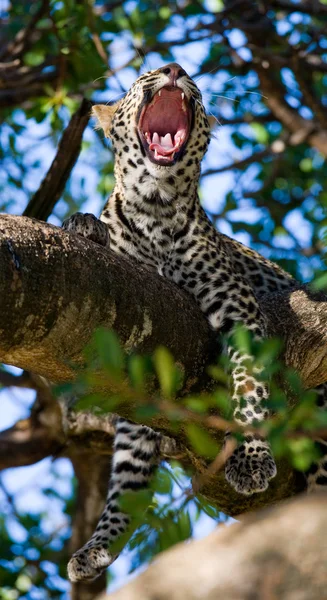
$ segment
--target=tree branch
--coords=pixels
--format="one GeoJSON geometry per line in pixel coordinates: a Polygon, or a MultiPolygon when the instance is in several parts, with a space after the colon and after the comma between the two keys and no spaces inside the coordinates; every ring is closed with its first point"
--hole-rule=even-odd
{"type": "MultiPolygon", "coordinates": [[[[108,484],[110,472],[110,459],[106,456],[97,456],[96,462],[94,459],[94,453],[77,447],[71,449],[70,456],[78,483],[76,503],[74,512],[72,532],[69,548],[71,554],[84,545],[91,536],[95,529],[99,518],[105,504],[108,488],[108,484]]],[[[94,582],[81,582],[73,583],[70,596],[71,600],[94,600],[95,596],[106,589],[106,572],[104,571],[94,582]]]]}
{"type": "MultiPolygon", "coordinates": [[[[174,285],[132,261],[128,261],[91,242],[52,226],[22,217],[2,216],[0,220],[0,292],[2,300],[0,315],[0,360],[37,373],[55,382],[72,380],[83,365],[83,349],[98,326],[113,327],[119,335],[125,350],[151,354],[160,343],[168,347],[184,372],[183,394],[195,388],[199,390],[211,389],[212,383],[205,373],[205,366],[216,361],[217,348],[206,321],[192,299],[174,285]]],[[[270,332],[282,336],[285,342],[285,363],[298,369],[306,386],[315,386],[327,380],[327,307],[324,296],[300,289],[292,292],[273,294],[262,300],[262,307],[269,321],[270,332]]],[[[7,432],[2,454],[16,456],[16,464],[27,464],[54,452],[69,453],[70,445],[92,449],[97,453],[111,454],[112,433],[94,424],[86,431],[63,430],[62,419],[56,415],[58,426],[51,425],[51,436],[47,427],[47,418],[41,420],[45,430],[40,435],[36,453],[30,460],[31,447],[24,446],[24,441],[31,441],[26,432],[21,445],[16,426],[12,432],[7,432]],[[10,452],[17,442],[17,452],[10,452]]],[[[213,476],[202,492],[228,514],[237,514],[288,496],[303,487],[303,481],[296,477],[286,462],[278,464],[279,476],[272,483],[268,492],[248,499],[233,492],[224,480],[223,472],[213,476]]],[[[181,452],[183,464],[203,473],[206,469],[205,460],[190,451],[182,420],[179,431],[163,413],[150,419],[149,425],[176,441],[181,452]]],[[[128,417],[135,418],[135,407],[127,403],[118,410],[128,417]]],[[[222,431],[217,435],[218,443],[222,438],[222,431]]]]}
{"type": "Polygon", "coordinates": [[[24,216],[34,217],[46,221],[52,212],[55,205],[62,194],[67,181],[80,153],[83,134],[90,118],[91,102],[84,99],[79,108],[72,117],[67,127],[64,132],[59,144],[56,155],[48,171],[39,188],[29,202],[24,211],[24,216]]]}
{"type": "Polygon", "coordinates": [[[0,385],[4,387],[16,387],[23,388],[36,389],[35,383],[29,373],[24,371],[21,375],[15,375],[9,372],[4,370],[0,370],[0,385]]]}
{"type": "MultiPolygon", "coordinates": [[[[29,418],[18,422],[14,427],[0,433],[0,471],[7,468],[32,464],[48,456],[55,455],[70,458],[77,470],[88,464],[108,465],[111,454],[116,415],[109,414],[98,417],[89,413],[73,413],[64,409],[64,405],[54,399],[50,404],[39,408],[37,401],[29,418]],[[82,465],[76,464],[80,459],[82,465]]],[[[218,471],[216,462],[208,467],[207,461],[190,448],[183,426],[186,416],[178,429],[175,422],[170,424],[169,436],[163,436],[161,443],[161,453],[167,458],[178,458],[185,469],[195,473],[195,491],[201,484],[201,493],[228,515],[232,516],[267,505],[292,495],[304,489],[304,481],[301,475],[294,473],[286,461],[278,461],[278,477],[272,481],[269,490],[263,494],[258,494],[250,498],[238,494],[226,483],[223,470],[218,471]]],[[[159,430],[164,427],[169,431],[169,424],[163,414],[157,419],[152,419],[150,425],[159,430]]],[[[215,428],[216,420],[208,428],[221,444],[224,431],[215,428]]],[[[88,517],[96,520],[100,510],[88,517]]],[[[78,534],[80,540],[82,532],[77,522],[78,534]]],[[[85,495],[81,493],[81,502],[85,495]]]]}
{"type": "MultiPolygon", "coordinates": [[[[205,319],[192,299],[173,284],[129,260],[124,259],[91,242],[52,226],[25,218],[5,215],[0,217],[0,292],[2,300],[0,319],[0,360],[39,374],[55,382],[69,380],[74,376],[74,369],[82,367],[84,360],[82,351],[97,327],[102,326],[116,330],[126,351],[136,350],[142,353],[150,353],[160,344],[167,346],[184,371],[184,393],[197,385],[203,389],[208,381],[204,375],[205,365],[216,360],[218,347],[205,319]]],[[[313,387],[327,380],[327,308],[324,295],[312,293],[305,289],[297,291],[271,294],[261,301],[262,307],[268,318],[270,333],[284,338],[286,364],[297,369],[306,387],[313,387]]]]}
{"type": "Polygon", "coordinates": [[[151,600],[155,598],[162,600],[179,600],[184,597],[190,600],[215,600],[219,598],[229,598],[235,600],[261,600],[304,598],[312,600],[321,600],[325,595],[327,548],[326,540],[327,532],[327,521],[325,513],[326,493],[303,496],[276,508],[258,512],[245,517],[243,522],[226,527],[220,526],[210,535],[203,539],[177,545],[172,549],[161,554],[147,570],[120,590],[111,594],[104,594],[96,600],[151,600]]]}
{"type": "Polygon", "coordinates": [[[55,382],[69,380],[74,376],[74,368],[81,367],[84,361],[82,350],[90,340],[93,331],[100,326],[109,328],[114,327],[127,351],[136,350],[143,353],[151,353],[159,343],[169,348],[185,373],[185,390],[190,389],[202,375],[210,355],[214,360],[216,347],[206,321],[193,301],[175,286],[140,266],[135,269],[135,262],[125,260],[91,242],[52,226],[25,218],[6,215],[0,217],[0,292],[2,300],[2,308],[0,316],[0,360],[38,373],[55,382]]]}
{"type": "MultiPolygon", "coordinates": [[[[305,142],[327,156],[327,132],[324,123],[320,124],[316,119],[308,120],[302,117],[299,112],[290,106],[285,98],[287,91],[275,69],[274,59],[270,50],[277,42],[279,47],[284,47],[276,31],[265,7],[247,0],[225,0],[225,9],[224,13],[229,19],[228,27],[238,27],[244,32],[249,41],[249,48],[253,54],[252,66],[256,71],[260,81],[260,88],[266,99],[266,103],[272,114],[291,133],[290,144],[295,145],[305,142]],[[267,53],[267,59],[263,61],[262,52],[267,53]]],[[[312,9],[307,2],[298,4],[302,9],[308,8],[309,13],[312,9]]],[[[285,6],[290,6],[291,3],[285,2],[285,6]]],[[[291,60],[289,68],[293,67],[291,60]]],[[[281,0],[277,4],[284,4],[281,0]]]]}

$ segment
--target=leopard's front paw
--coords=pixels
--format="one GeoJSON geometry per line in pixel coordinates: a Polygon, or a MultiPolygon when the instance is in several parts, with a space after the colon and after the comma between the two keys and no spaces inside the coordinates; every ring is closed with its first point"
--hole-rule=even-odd
{"type": "Polygon", "coordinates": [[[107,225],[98,219],[92,214],[88,213],[84,214],[77,212],[63,222],[62,227],[64,230],[75,233],[81,236],[91,240],[100,245],[107,247],[110,245],[109,232],[107,225]]]}
{"type": "Polygon", "coordinates": [[[246,440],[237,448],[226,462],[225,471],[226,479],[237,492],[246,495],[250,495],[264,491],[268,488],[269,480],[276,476],[277,471],[275,463],[270,450],[269,445],[266,441],[247,436],[246,440]]]}
{"type": "Polygon", "coordinates": [[[67,570],[69,579],[73,582],[82,581],[91,581],[99,577],[103,570],[109,567],[113,563],[117,556],[118,555],[111,555],[105,547],[96,546],[88,548],[86,547],[82,548],[74,554],[68,564],[67,570]]]}

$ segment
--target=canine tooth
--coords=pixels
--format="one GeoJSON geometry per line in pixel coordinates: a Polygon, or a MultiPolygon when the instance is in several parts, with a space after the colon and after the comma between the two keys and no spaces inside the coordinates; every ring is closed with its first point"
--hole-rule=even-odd
{"type": "Polygon", "coordinates": [[[158,95],[161,96],[161,90],[159,90],[158,95]]]}
{"type": "Polygon", "coordinates": [[[182,100],[184,100],[185,95],[183,91],[181,94],[182,100]]]}

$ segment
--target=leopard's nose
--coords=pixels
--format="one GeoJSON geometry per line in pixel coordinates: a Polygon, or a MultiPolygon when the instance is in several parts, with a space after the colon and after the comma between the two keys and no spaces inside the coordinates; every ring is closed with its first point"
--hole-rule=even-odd
{"type": "Polygon", "coordinates": [[[186,73],[184,69],[182,69],[180,65],[176,63],[171,63],[161,68],[160,67],[159,71],[168,76],[170,80],[170,85],[175,86],[176,86],[177,79],[185,75],[186,75],[186,73]]]}

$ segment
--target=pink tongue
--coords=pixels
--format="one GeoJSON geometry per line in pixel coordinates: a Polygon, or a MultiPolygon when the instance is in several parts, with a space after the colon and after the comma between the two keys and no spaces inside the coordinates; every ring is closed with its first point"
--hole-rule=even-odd
{"type": "Polygon", "coordinates": [[[164,156],[169,156],[179,147],[177,142],[174,146],[171,135],[172,134],[168,133],[164,136],[160,136],[155,132],[152,138],[152,142],[149,146],[150,150],[157,151],[157,154],[164,156]]]}

